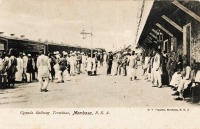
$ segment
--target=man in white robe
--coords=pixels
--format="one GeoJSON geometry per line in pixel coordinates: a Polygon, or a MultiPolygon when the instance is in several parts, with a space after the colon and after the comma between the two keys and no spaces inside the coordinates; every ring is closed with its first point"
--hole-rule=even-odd
{"type": "Polygon", "coordinates": [[[87,58],[85,54],[83,53],[85,52],[80,53],[82,54],[82,59],[81,68],[81,72],[84,73],[85,73],[86,63],[87,58]]]}
{"type": "Polygon", "coordinates": [[[157,86],[159,87],[157,88],[161,88],[162,86],[161,76],[162,72],[161,74],[162,70],[161,72],[161,57],[159,51],[160,51],[159,49],[156,53],[155,57],[154,55],[153,69],[152,69],[154,80],[154,85],[157,86]]]}
{"type": "Polygon", "coordinates": [[[133,51],[132,54],[128,59],[129,64],[128,69],[128,74],[130,78],[131,82],[133,78],[134,80],[138,77],[136,76],[137,72],[137,66],[138,68],[137,63],[137,55],[135,55],[135,51],[133,51]]]}
{"type": "Polygon", "coordinates": [[[185,76],[181,79],[179,84],[178,87],[177,91],[173,94],[172,93],[173,96],[178,95],[178,97],[174,99],[177,100],[183,100],[183,91],[188,88],[189,85],[192,81],[193,75],[192,77],[192,72],[193,72],[190,66],[188,66],[190,65],[186,66],[185,71],[185,76]]]}
{"type": "Polygon", "coordinates": [[[26,83],[27,81],[27,75],[26,77],[27,73],[27,70],[28,58],[24,52],[23,54],[23,79],[26,83]]]}
{"type": "Polygon", "coordinates": [[[40,55],[37,60],[38,74],[38,78],[41,88],[41,92],[45,92],[49,91],[47,89],[49,81],[49,76],[51,69],[51,68],[48,56],[46,56],[42,53],[44,52],[40,52],[40,55]]]}
{"type": "Polygon", "coordinates": [[[16,65],[17,71],[15,75],[16,78],[15,81],[20,82],[22,81],[23,67],[24,69],[23,65],[23,61],[22,56],[23,56],[21,53],[17,59],[17,67],[16,65]]]}

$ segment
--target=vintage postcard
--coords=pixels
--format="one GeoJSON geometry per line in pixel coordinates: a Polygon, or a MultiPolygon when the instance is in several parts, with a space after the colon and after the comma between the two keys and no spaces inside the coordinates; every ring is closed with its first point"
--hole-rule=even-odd
{"type": "Polygon", "coordinates": [[[199,117],[200,95],[200,0],[0,0],[0,129],[200,129],[199,117]]]}

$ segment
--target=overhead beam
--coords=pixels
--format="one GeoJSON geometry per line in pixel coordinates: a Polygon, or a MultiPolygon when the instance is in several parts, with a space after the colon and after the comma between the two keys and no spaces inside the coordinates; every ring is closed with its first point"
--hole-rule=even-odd
{"type": "Polygon", "coordinates": [[[151,38],[148,34],[147,37],[151,40],[152,40],[152,36],[151,38]]]}
{"type": "Polygon", "coordinates": [[[181,27],[169,18],[166,16],[164,15],[161,17],[165,20],[177,29],[181,32],[183,32],[183,31],[182,27],[181,27]]]}
{"type": "Polygon", "coordinates": [[[156,23],[156,27],[157,26],[161,29],[166,33],[172,37],[173,37],[173,34],[166,29],[161,25],[158,23],[156,23]]]}
{"type": "Polygon", "coordinates": [[[148,36],[147,39],[150,39],[148,40],[152,41],[152,37],[151,40],[148,36]]]}
{"type": "Polygon", "coordinates": [[[200,16],[199,16],[187,8],[181,4],[176,0],[174,0],[172,3],[182,10],[186,13],[188,14],[195,19],[200,22],[200,16]]]}
{"type": "Polygon", "coordinates": [[[145,42],[150,43],[146,38],[145,41],[145,42]]]}
{"type": "Polygon", "coordinates": [[[153,32],[157,35],[158,35],[158,31],[157,31],[154,29],[152,29],[153,32]]]}
{"type": "Polygon", "coordinates": [[[154,34],[150,32],[149,34],[154,38],[157,39],[157,38],[154,34]]]}
{"type": "Polygon", "coordinates": [[[152,37],[157,40],[157,38],[152,36],[153,35],[148,34],[150,35],[147,36],[152,37]]]}
{"type": "Polygon", "coordinates": [[[152,41],[147,38],[147,40],[150,44],[152,41]]]}
{"type": "Polygon", "coordinates": [[[169,18],[166,16],[164,15],[161,17],[165,20],[177,29],[181,32],[183,32],[183,31],[182,27],[181,27],[169,18]]]}

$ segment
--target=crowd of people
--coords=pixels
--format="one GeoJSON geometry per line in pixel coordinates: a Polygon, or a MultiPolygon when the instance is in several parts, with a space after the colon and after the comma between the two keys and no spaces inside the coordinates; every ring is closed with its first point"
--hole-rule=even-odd
{"type": "MultiPolygon", "coordinates": [[[[42,82],[44,81],[47,86],[50,79],[53,83],[53,81],[57,83],[63,83],[66,81],[71,81],[70,76],[74,76],[82,73],[83,74],[87,72],[88,76],[90,76],[97,75],[97,71],[99,67],[103,65],[103,55],[104,53],[100,51],[95,51],[91,56],[91,53],[86,53],[78,51],[71,51],[68,53],[64,51],[61,54],[57,51],[50,53],[49,52],[47,56],[42,52],[35,56],[21,52],[15,51],[17,50],[10,49],[9,52],[3,51],[1,51],[0,58],[0,81],[1,85],[5,88],[7,87],[12,88],[14,88],[16,82],[17,83],[22,83],[20,82],[28,83],[33,82],[31,81],[35,80],[39,81],[43,86],[42,82]],[[42,77],[43,79],[40,78],[42,77]]],[[[47,91],[42,88],[41,87],[42,91],[47,91]]]]}
{"type": "Polygon", "coordinates": [[[39,52],[38,56],[33,57],[31,54],[27,54],[10,49],[9,53],[2,50],[0,58],[0,77],[1,83],[8,87],[14,87],[15,83],[26,82],[31,82],[33,79],[38,80],[41,86],[41,92],[47,92],[47,86],[50,81],[58,83],[63,83],[71,80],[70,76],[74,76],[80,74],[87,74],[88,76],[92,76],[97,75],[98,70],[102,66],[106,66],[107,70],[105,74],[108,76],[112,75],[115,76],[119,75],[122,76],[128,76],[130,79],[130,81],[136,80],[138,77],[137,69],[138,71],[138,65],[142,67],[144,79],[148,81],[151,81],[154,87],[162,88],[164,86],[170,86],[174,92],[172,95],[177,96],[175,100],[184,100],[184,91],[188,89],[188,87],[195,86],[200,80],[200,73],[199,69],[195,66],[195,60],[192,60],[190,63],[186,55],[179,55],[175,52],[167,53],[164,50],[162,53],[160,49],[156,49],[149,51],[144,50],[141,54],[131,50],[114,52],[110,51],[108,53],[99,51],[91,53],[87,53],[76,51],[71,51],[68,53],[64,51],[61,54],[57,51],[45,55],[43,51],[39,52]]]}
{"type": "Polygon", "coordinates": [[[150,51],[146,51],[144,50],[141,54],[134,52],[136,51],[128,51],[122,52],[122,51],[115,53],[109,52],[106,58],[107,68],[107,75],[112,75],[114,76],[119,75],[126,76],[130,77],[130,81],[137,79],[137,74],[138,66],[142,66],[143,72],[142,76],[144,76],[144,79],[148,81],[152,82],[153,87],[156,87],[161,88],[167,86],[171,87],[174,93],[171,95],[176,96],[178,96],[173,99],[178,100],[183,100],[188,95],[184,94],[185,91],[185,94],[187,90],[190,90],[197,85],[200,85],[200,69],[198,68],[194,59],[192,59],[190,64],[188,57],[187,59],[187,55],[182,56],[175,52],[170,52],[168,53],[164,51],[163,52],[159,49],[155,49],[150,51]]]}
{"type": "Polygon", "coordinates": [[[200,81],[200,73],[199,68],[198,68],[194,59],[192,59],[190,64],[190,60],[187,57],[187,55],[182,56],[175,52],[166,53],[164,50],[162,53],[160,49],[153,49],[155,50],[144,53],[143,58],[143,69],[145,78],[149,81],[151,81],[154,86],[158,86],[158,88],[162,88],[164,85],[167,86],[171,87],[171,89],[175,92],[171,95],[176,96],[178,96],[173,99],[178,100],[183,100],[186,96],[187,98],[186,94],[183,93],[187,91],[187,90],[191,90],[191,88],[197,86],[200,81]]]}

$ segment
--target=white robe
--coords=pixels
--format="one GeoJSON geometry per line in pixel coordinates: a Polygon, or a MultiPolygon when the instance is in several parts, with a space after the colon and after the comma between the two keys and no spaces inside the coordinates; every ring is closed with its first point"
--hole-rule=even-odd
{"type": "Polygon", "coordinates": [[[177,72],[175,72],[172,77],[172,79],[170,83],[171,86],[178,87],[179,84],[182,78],[180,73],[179,75],[177,72]]]}
{"type": "Polygon", "coordinates": [[[23,69],[26,74],[27,69],[28,57],[27,56],[23,56],[23,69]]]}
{"type": "Polygon", "coordinates": [[[16,79],[15,80],[20,82],[21,80],[22,82],[23,67],[24,69],[23,63],[23,59],[19,57],[17,59],[17,64],[16,69],[17,67],[17,72],[15,74],[16,79]]]}
{"type": "Polygon", "coordinates": [[[50,61],[49,63],[49,58],[47,56],[43,55],[39,56],[37,60],[38,74],[38,78],[43,78],[44,77],[48,78],[49,76],[49,71],[51,70],[50,61]]]}
{"type": "Polygon", "coordinates": [[[90,57],[89,56],[86,62],[87,62],[87,71],[92,71],[92,58],[90,57]]]}
{"type": "Polygon", "coordinates": [[[71,76],[73,74],[75,74],[75,61],[76,63],[75,58],[76,57],[72,56],[69,58],[70,68],[70,72],[71,76]]]}
{"type": "Polygon", "coordinates": [[[93,64],[92,68],[92,72],[97,71],[96,67],[97,69],[96,64],[95,58],[92,58],[92,64],[93,64]]]}

